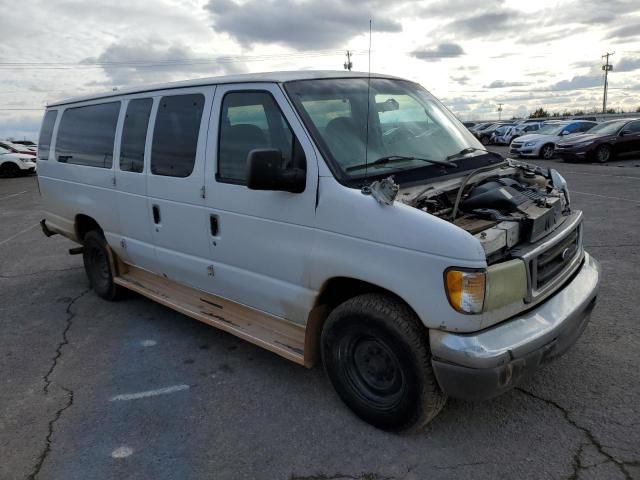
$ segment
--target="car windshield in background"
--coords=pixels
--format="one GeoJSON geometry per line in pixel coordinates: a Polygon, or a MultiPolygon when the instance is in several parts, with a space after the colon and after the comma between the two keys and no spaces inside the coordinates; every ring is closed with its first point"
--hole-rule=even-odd
{"type": "Polygon", "coordinates": [[[286,89],[317,141],[343,177],[354,178],[425,167],[429,162],[440,163],[450,160],[463,167],[468,158],[486,153],[475,137],[447,110],[430,94],[418,85],[408,81],[374,78],[368,83],[366,78],[347,78],[288,82],[286,89]],[[372,166],[375,160],[393,158],[393,161],[384,161],[372,166]]]}
{"type": "Polygon", "coordinates": [[[558,135],[566,128],[568,124],[549,124],[551,125],[546,125],[542,127],[536,132],[534,133],[545,135],[558,135]]]}
{"type": "Polygon", "coordinates": [[[594,127],[588,131],[589,134],[606,135],[611,135],[617,133],[619,129],[620,129],[628,122],[625,120],[623,121],[613,121],[605,122],[601,124],[594,127]]]}

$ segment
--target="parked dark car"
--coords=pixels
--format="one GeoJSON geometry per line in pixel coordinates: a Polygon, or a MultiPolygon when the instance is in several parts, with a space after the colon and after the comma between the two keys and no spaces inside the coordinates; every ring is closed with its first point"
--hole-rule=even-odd
{"type": "Polygon", "coordinates": [[[469,121],[466,121],[462,122],[464,126],[470,129],[474,127],[479,124],[476,122],[469,121]]]}
{"type": "Polygon", "coordinates": [[[556,144],[556,154],[565,161],[581,161],[590,160],[605,163],[621,154],[640,153],[640,119],[624,119],[607,121],[592,128],[586,133],[573,136],[556,144]]]}

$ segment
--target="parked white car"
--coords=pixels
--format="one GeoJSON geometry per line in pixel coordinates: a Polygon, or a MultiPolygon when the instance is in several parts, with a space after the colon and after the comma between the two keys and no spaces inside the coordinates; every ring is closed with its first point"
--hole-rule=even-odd
{"type": "Polygon", "coordinates": [[[548,123],[539,128],[538,133],[522,135],[511,142],[509,154],[525,157],[538,157],[547,160],[553,158],[555,151],[555,146],[556,142],[571,135],[582,133],[587,131],[598,123],[589,121],[560,121],[558,122],[548,123]]]}
{"type": "Polygon", "coordinates": [[[33,173],[36,169],[37,164],[34,157],[30,155],[15,153],[8,149],[0,145],[0,176],[5,177],[12,177],[24,174],[33,173]]]}
{"type": "Polygon", "coordinates": [[[123,90],[57,102],[47,106],[39,140],[38,171],[45,217],[41,223],[45,235],[61,234],[82,245],[70,252],[82,254],[91,287],[102,298],[114,300],[123,288],[131,289],[184,314],[231,333],[309,368],[321,360],[338,394],[357,415],[381,429],[412,430],[429,422],[443,406],[447,395],[467,399],[491,398],[513,387],[548,360],[565,352],[583,332],[595,302],[599,280],[599,264],[582,248],[582,213],[571,208],[566,182],[557,172],[506,159],[487,151],[441,103],[417,84],[390,76],[340,72],[305,71],[220,77],[123,90]]]}
{"type": "Polygon", "coordinates": [[[531,133],[537,132],[542,125],[542,122],[537,123],[527,122],[528,123],[523,123],[510,127],[503,131],[500,135],[496,134],[492,139],[492,142],[501,145],[510,145],[513,140],[523,135],[531,133]]]}

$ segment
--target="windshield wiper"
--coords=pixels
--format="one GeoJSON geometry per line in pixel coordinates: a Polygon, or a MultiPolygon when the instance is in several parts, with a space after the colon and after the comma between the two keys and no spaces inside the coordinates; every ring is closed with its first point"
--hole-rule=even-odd
{"type": "Polygon", "coordinates": [[[372,162],[354,165],[346,168],[346,171],[352,171],[370,167],[380,166],[392,163],[396,163],[413,160],[440,165],[457,168],[458,165],[447,160],[438,160],[418,157],[397,155],[390,155],[379,158],[372,162]]]}
{"type": "Polygon", "coordinates": [[[447,161],[457,158],[464,156],[464,155],[478,151],[484,152],[489,154],[492,153],[485,149],[481,149],[474,147],[467,147],[460,151],[460,152],[450,155],[446,158],[447,161]]]}

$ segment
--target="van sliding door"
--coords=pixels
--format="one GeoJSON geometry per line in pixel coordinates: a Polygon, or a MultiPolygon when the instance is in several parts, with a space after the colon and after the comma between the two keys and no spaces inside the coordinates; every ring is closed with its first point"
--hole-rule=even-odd
{"type": "Polygon", "coordinates": [[[154,99],[149,96],[145,97],[135,97],[128,99],[123,107],[123,117],[116,166],[116,188],[118,192],[116,201],[120,223],[120,240],[113,243],[113,248],[124,261],[148,270],[156,269],[156,260],[150,220],[148,213],[147,176],[149,169],[151,138],[148,134],[150,121],[154,108],[154,99]]]}
{"type": "Polygon", "coordinates": [[[148,201],[147,212],[156,254],[156,267],[153,271],[178,282],[203,289],[207,276],[209,250],[207,230],[207,216],[204,207],[204,186],[203,182],[207,131],[215,86],[175,89],[157,93],[157,109],[152,123],[150,157],[150,168],[147,178],[147,189],[148,201]]]}

